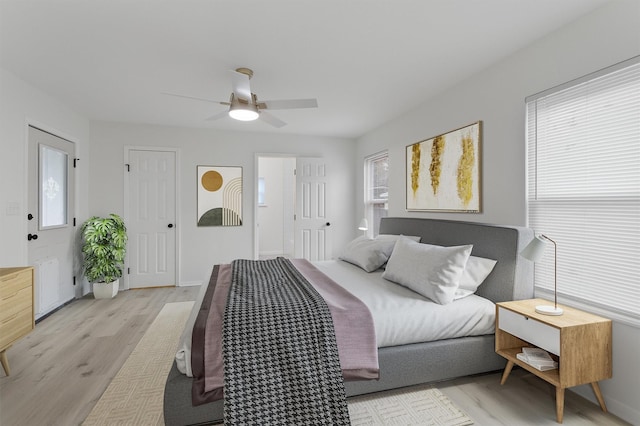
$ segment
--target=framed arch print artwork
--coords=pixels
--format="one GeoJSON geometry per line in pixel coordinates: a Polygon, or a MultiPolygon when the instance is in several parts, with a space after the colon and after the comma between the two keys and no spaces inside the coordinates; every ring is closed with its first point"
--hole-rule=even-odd
{"type": "Polygon", "coordinates": [[[197,168],[198,189],[197,194],[197,226],[242,226],[242,167],[212,166],[199,166],[197,168]]]}
{"type": "Polygon", "coordinates": [[[406,146],[406,211],[456,212],[479,213],[481,206],[481,175],[480,171],[481,161],[481,148],[482,122],[478,121],[470,125],[406,146]]]}

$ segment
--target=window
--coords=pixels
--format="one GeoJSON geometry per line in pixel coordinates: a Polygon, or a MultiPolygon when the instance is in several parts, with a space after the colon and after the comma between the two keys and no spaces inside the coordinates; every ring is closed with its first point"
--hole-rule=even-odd
{"type": "MultiPolygon", "coordinates": [[[[526,100],[527,128],[527,201],[528,225],[538,233],[544,233],[557,242],[557,283],[559,296],[577,303],[584,303],[630,324],[640,325],[640,144],[640,56],[625,62],[531,97],[526,100]]],[[[536,292],[544,297],[552,295],[554,280],[553,250],[549,249],[541,262],[536,263],[536,292]]]]}
{"type": "Polygon", "coordinates": [[[67,225],[67,205],[68,201],[67,180],[67,173],[68,153],[40,143],[40,153],[39,157],[40,167],[39,171],[40,187],[39,196],[40,200],[39,207],[40,211],[39,218],[39,229],[42,230],[49,228],[61,227],[67,225]]]}
{"type": "Polygon", "coordinates": [[[261,206],[266,206],[265,197],[265,178],[263,177],[259,177],[258,180],[258,205],[261,206]]]}
{"type": "Polygon", "coordinates": [[[388,216],[388,153],[385,151],[365,158],[364,167],[364,185],[365,217],[368,221],[369,229],[367,233],[376,237],[379,233],[380,218],[388,216]]]}

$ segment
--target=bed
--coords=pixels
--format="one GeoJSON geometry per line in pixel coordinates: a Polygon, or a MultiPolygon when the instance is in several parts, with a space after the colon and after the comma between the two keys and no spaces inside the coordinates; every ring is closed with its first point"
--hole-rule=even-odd
{"type": "MultiPolygon", "coordinates": [[[[420,238],[420,243],[446,247],[472,245],[471,256],[496,260],[495,265],[474,295],[457,300],[451,304],[458,311],[467,310],[464,306],[474,298],[482,299],[491,304],[503,301],[533,298],[533,265],[519,256],[519,252],[533,237],[533,231],[527,228],[421,218],[382,218],[380,226],[380,234],[414,236],[420,238]]],[[[382,338],[389,346],[378,347],[378,362],[380,375],[378,380],[346,381],[345,388],[348,396],[352,396],[498,370],[504,368],[504,360],[495,354],[493,328],[475,335],[416,342],[399,339],[394,340],[394,336],[382,338]]],[[[164,399],[164,418],[167,425],[209,424],[221,421],[223,404],[221,400],[193,407],[192,402],[192,379],[181,373],[175,362],[166,380],[164,399]]],[[[358,268],[338,260],[327,262],[320,262],[315,266],[337,281],[341,279],[351,281],[348,275],[358,268]]],[[[380,279],[381,271],[370,273],[371,279],[380,279]]],[[[189,336],[189,330],[185,330],[185,336],[189,336]]]]}

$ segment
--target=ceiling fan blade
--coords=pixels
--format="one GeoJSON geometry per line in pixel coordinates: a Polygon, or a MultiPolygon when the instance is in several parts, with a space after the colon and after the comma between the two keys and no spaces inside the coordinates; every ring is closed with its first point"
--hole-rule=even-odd
{"type": "Polygon", "coordinates": [[[161,94],[166,95],[184,98],[196,100],[225,105],[230,105],[230,103],[228,102],[214,100],[203,98],[185,95],[166,92],[161,92],[161,94]]]}
{"type": "Polygon", "coordinates": [[[206,121],[212,121],[220,119],[228,116],[228,111],[226,110],[207,118],[206,117],[206,121]]]}
{"type": "Polygon", "coordinates": [[[252,98],[249,80],[249,76],[246,74],[231,70],[232,78],[232,82],[233,92],[237,98],[242,99],[246,101],[251,101],[252,98]]]}
{"type": "Polygon", "coordinates": [[[277,128],[280,128],[286,125],[287,123],[283,121],[269,113],[265,111],[260,111],[259,116],[260,119],[273,126],[277,128]]]}
{"type": "Polygon", "coordinates": [[[310,108],[314,108],[318,107],[317,100],[315,99],[292,99],[290,100],[278,100],[264,101],[260,101],[261,104],[264,103],[267,109],[287,109],[310,108]]]}

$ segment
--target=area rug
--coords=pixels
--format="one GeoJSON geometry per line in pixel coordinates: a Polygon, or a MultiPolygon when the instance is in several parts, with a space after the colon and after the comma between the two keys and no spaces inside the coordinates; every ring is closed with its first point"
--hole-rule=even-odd
{"type": "Polygon", "coordinates": [[[383,392],[376,394],[351,398],[349,402],[349,412],[352,426],[368,426],[389,425],[408,426],[427,425],[460,426],[473,424],[472,420],[458,408],[443,394],[437,389],[429,385],[424,385],[403,389],[383,392]]]}
{"type": "Polygon", "coordinates": [[[165,382],[176,352],[179,339],[194,302],[166,303],[105,391],[83,424],[87,426],[100,425],[140,425],[159,426],[163,425],[163,399],[165,382]]]}
{"type": "MultiPolygon", "coordinates": [[[[163,426],[163,400],[165,381],[172,364],[179,339],[194,302],[178,302],[165,305],[101,397],[83,424],[84,426],[109,425],[163,426]]],[[[459,409],[444,395],[437,389],[427,385],[350,398],[348,405],[352,426],[413,425],[432,425],[455,426],[472,425],[473,421],[459,409]]]]}

